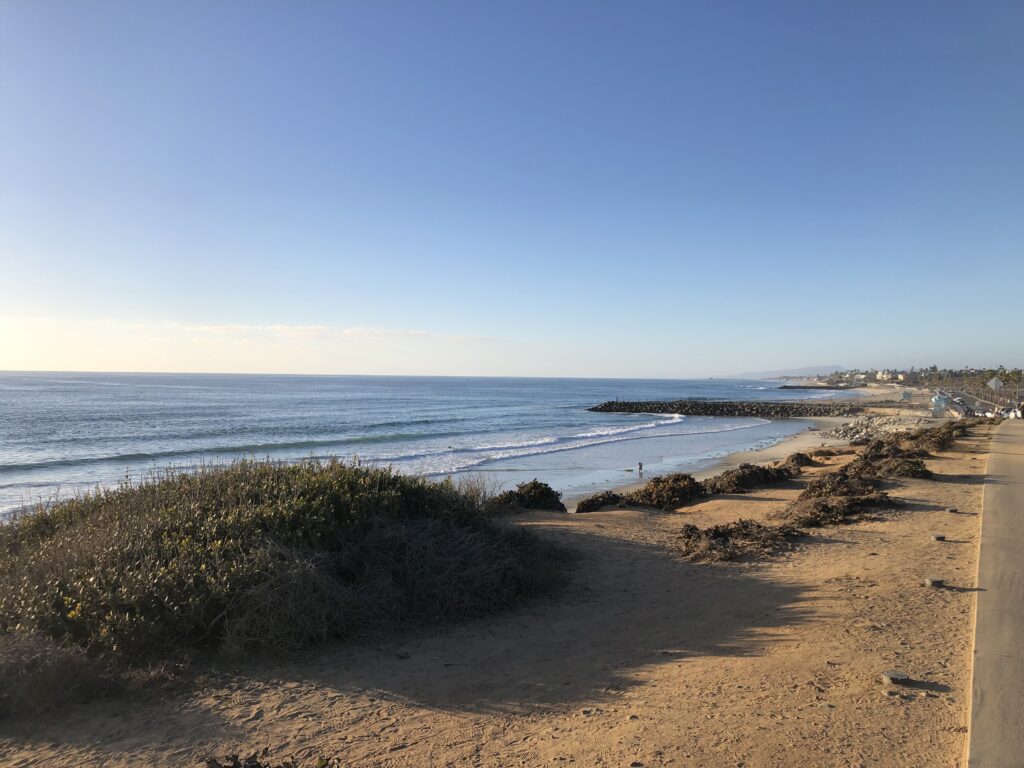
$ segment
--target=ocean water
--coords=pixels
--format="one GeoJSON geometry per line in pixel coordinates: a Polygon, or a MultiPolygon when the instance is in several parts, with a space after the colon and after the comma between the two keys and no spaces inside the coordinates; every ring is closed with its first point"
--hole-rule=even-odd
{"type": "Polygon", "coordinates": [[[129,477],[140,478],[157,468],[194,466],[248,457],[290,461],[311,457],[336,456],[395,467],[402,472],[434,476],[485,473],[503,488],[537,476],[571,497],[636,481],[636,462],[644,462],[645,475],[704,466],[718,456],[775,442],[807,427],[803,421],[590,413],[587,407],[609,399],[791,399],[832,397],[833,393],[779,390],[776,383],[744,380],[645,380],[152,374],[0,373],[0,511],[51,501],[129,477]]]}

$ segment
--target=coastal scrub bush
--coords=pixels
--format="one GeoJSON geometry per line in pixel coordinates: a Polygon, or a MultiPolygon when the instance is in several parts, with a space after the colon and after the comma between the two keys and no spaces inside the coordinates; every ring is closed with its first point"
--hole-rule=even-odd
{"type": "Polygon", "coordinates": [[[760,465],[744,463],[733,469],[726,471],[704,481],[703,484],[706,494],[741,494],[759,486],[782,482],[792,479],[800,470],[789,467],[760,465]]]}
{"type": "Polygon", "coordinates": [[[447,622],[503,608],[555,584],[559,553],[527,531],[492,522],[480,499],[449,480],[438,482],[400,475],[391,470],[312,460],[292,465],[247,461],[189,472],[172,472],[72,499],[0,527],[0,635],[27,631],[112,659],[132,663],[199,650],[291,648],[331,638],[372,636],[408,626],[447,622]]]}
{"type": "Polygon", "coordinates": [[[586,513],[596,511],[606,506],[619,505],[623,499],[621,495],[613,491],[605,491],[580,500],[575,509],[575,513],[586,513]]]}
{"type": "Polygon", "coordinates": [[[491,508],[498,511],[505,509],[527,509],[565,512],[566,508],[561,499],[561,494],[546,484],[536,479],[516,485],[515,489],[506,491],[495,496],[491,501],[491,508]]]}
{"type": "Polygon", "coordinates": [[[681,473],[672,473],[653,478],[643,486],[625,495],[623,499],[626,503],[644,506],[650,506],[665,511],[673,511],[694,499],[706,495],[703,485],[689,474],[681,473]]]}
{"type": "Polygon", "coordinates": [[[788,525],[772,526],[751,520],[741,519],[731,523],[715,525],[702,529],[695,525],[684,525],[680,534],[680,546],[684,555],[690,559],[704,561],[718,561],[733,560],[743,557],[770,555],[790,547],[792,540],[802,535],[797,528],[788,525]]]}

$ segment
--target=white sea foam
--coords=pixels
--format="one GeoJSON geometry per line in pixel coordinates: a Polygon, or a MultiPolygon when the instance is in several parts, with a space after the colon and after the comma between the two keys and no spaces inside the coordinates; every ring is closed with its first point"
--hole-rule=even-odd
{"type": "Polygon", "coordinates": [[[494,450],[500,450],[530,447],[549,444],[557,442],[560,438],[551,436],[536,439],[517,441],[488,445],[473,446],[462,448],[462,450],[478,452],[494,450]]]}
{"type": "MultiPolygon", "coordinates": [[[[408,469],[417,473],[432,475],[466,471],[494,461],[515,459],[580,449],[594,446],[648,439],[663,435],[652,435],[645,431],[639,435],[635,429],[629,433],[595,436],[587,438],[581,437],[548,439],[543,444],[497,449],[485,452],[454,449],[384,457],[373,459],[374,463],[408,465],[408,469]]],[[[758,427],[771,422],[764,419],[751,419],[750,423],[736,424],[714,428],[669,432],[662,436],[682,437],[730,432],[758,427]]],[[[681,418],[668,420],[662,424],[677,424],[681,418]]]]}
{"type": "Polygon", "coordinates": [[[677,414],[672,414],[671,418],[660,421],[622,427],[611,427],[599,428],[588,432],[580,433],[573,436],[576,438],[601,437],[628,433],[665,426],[677,423],[683,420],[684,416],[677,414]]]}

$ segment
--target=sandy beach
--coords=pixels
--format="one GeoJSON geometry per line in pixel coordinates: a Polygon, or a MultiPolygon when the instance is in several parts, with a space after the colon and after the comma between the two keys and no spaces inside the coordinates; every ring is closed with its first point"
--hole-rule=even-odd
{"type": "MultiPolygon", "coordinates": [[[[824,437],[821,433],[835,428],[852,420],[847,417],[818,417],[794,419],[807,425],[806,429],[770,445],[750,450],[730,453],[715,460],[704,467],[690,472],[699,481],[746,463],[768,463],[782,460],[791,453],[812,451],[816,448],[847,444],[847,440],[824,437]]],[[[939,423],[920,410],[920,406],[925,404],[932,393],[926,390],[882,386],[853,388],[854,397],[840,398],[869,408],[869,413],[897,417],[904,420],[907,426],[939,423]],[[870,409],[871,403],[892,402],[901,391],[910,391],[913,398],[906,408],[882,408],[870,409]]],[[[620,493],[626,493],[642,486],[649,478],[649,474],[643,478],[617,486],[614,490],[620,493]]],[[[565,499],[570,512],[582,496],[569,495],[565,499]]]]}
{"type": "MultiPolygon", "coordinates": [[[[7,723],[0,741],[0,763],[13,766],[181,766],[233,753],[248,754],[266,749],[273,760],[337,758],[341,765],[382,766],[751,766],[806,765],[957,766],[964,746],[975,563],[989,428],[980,426],[973,436],[927,462],[937,479],[890,482],[887,488],[904,506],[854,524],[814,530],[790,551],[766,560],[709,565],[683,560],[675,544],[681,525],[765,518],[798,494],[807,480],[852,458],[848,454],[828,458],[796,480],[743,495],[717,496],[669,514],[624,509],[580,515],[529,513],[513,520],[575,551],[578,559],[561,594],[496,617],[405,637],[401,642],[375,646],[337,645],[283,659],[255,661],[209,675],[197,686],[132,695],[81,706],[28,722],[7,723]],[[904,669],[916,682],[898,688],[881,683],[880,672],[892,668],[904,669]],[[928,589],[921,580],[934,575],[945,577],[950,589],[928,589]]],[[[819,433],[809,432],[754,456],[732,456],[728,461],[765,460],[821,444],[819,433]]]]}

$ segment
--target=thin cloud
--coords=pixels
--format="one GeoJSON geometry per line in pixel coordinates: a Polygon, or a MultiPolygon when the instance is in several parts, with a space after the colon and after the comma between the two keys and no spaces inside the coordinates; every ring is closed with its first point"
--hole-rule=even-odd
{"type": "Polygon", "coordinates": [[[402,330],[359,327],[340,329],[340,335],[352,337],[397,337],[430,338],[459,341],[487,342],[495,338],[481,335],[441,333],[417,330],[402,330]]]}
{"type": "Polygon", "coordinates": [[[269,325],[222,324],[218,325],[179,325],[185,330],[195,334],[204,334],[219,338],[232,338],[262,336],[291,339],[338,338],[396,338],[429,339],[463,342],[483,342],[494,341],[492,337],[468,334],[453,334],[419,330],[360,327],[336,328],[320,325],[297,325],[277,324],[269,325]]]}

